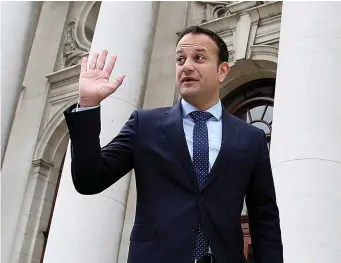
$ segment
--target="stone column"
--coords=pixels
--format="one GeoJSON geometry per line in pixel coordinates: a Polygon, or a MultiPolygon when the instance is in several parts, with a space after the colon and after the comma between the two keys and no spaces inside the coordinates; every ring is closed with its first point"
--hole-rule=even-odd
{"type": "MultiPolygon", "coordinates": [[[[63,39],[63,33],[70,4],[68,1],[44,1],[42,7],[27,65],[23,82],[25,86],[25,91],[22,96],[11,130],[6,149],[6,155],[2,164],[1,177],[1,250],[1,262],[5,263],[9,262],[11,251],[18,256],[20,251],[13,251],[17,246],[13,244],[14,237],[16,232],[24,237],[24,230],[18,227],[18,221],[29,174],[32,167],[32,159],[34,151],[39,135],[46,103],[49,91],[47,83],[46,75],[54,71],[59,54],[59,49],[63,39]]],[[[18,9],[13,18],[21,20],[21,14],[18,9]]],[[[15,70],[11,76],[16,76],[15,70]]],[[[1,71],[1,78],[5,74],[1,71]]],[[[13,86],[2,88],[5,90],[13,86]]],[[[1,63],[3,66],[4,62],[2,59],[1,63]]],[[[1,94],[3,99],[5,94],[1,94]]],[[[11,66],[12,61],[9,61],[11,66]]]]}
{"type": "MultiPolygon", "coordinates": [[[[80,195],[75,191],[71,177],[70,165],[71,161],[69,149],[65,161],[65,162],[49,235],[44,259],[44,263],[72,263],[76,262],[89,263],[97,262],[106,263],[117,262],[130,179],[131,175],[127,175],[114,185],[100,194],[91,196],[80,195]]],[[[155,2],[102,2],[90,52],[90,58],[94,52],[107,48],[110,54],[117,53],[118,57],[112,78],[116,78],[120,73],[125,73],[126,77],[123,84],[118,91],[102,102],[101,111],[102,128],[100,139],[102,146],[108,143],[121,129],[133,111],[142,107],[149,67],[159,3],[155,2]]]]}
{"type": "Polygon", "coordinates": [[[1,167],[2,165],[4,156],[15,112],[22,87],[23,80],[30,52],[40,13],[42,2],[33,2],[29,1],[19,2],[10,2],[9,1],[1,3],[1,89],[1,167]]]}
{"type": "Polygon", "coordinates": [[[278,64],[271,150],[271,158],[278,200],[283,238],[285,262],[290,263],[304,262],[315,263],[340,261],[341,253],[341,214],[340,210],[341,194],[341,77],[340,69],[341,53],[341,19],[340,14],[341,2],[283,2],[283,7],[278,64]]]}

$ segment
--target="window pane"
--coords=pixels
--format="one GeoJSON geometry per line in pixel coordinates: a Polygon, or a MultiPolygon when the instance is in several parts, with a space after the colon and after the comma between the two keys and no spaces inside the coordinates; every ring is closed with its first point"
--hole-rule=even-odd
{"type": "Polygon", "coordinates": [[[269,123],[272,122],[273,116],[273,108],[272,106],[268,106],[268,107],[263,120],[264,120],[269,123]]]}
{"type": "Polygon", "coordinates": [[[259,120],[261,119],[266,106],[264,105],[256,107],[252,109],[251,110],[251,114],[252,120],[259,120]]]}

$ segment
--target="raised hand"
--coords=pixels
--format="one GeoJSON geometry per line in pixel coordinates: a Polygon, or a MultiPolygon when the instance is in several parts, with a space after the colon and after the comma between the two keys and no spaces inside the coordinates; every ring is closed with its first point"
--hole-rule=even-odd
{"type": "Polygon", "coordinates": [[[102,50],[100,54],[96,52],[91,59],[89,65],[89,69],[87,69],[87,62],[88,60],[85,56],[82,60],[81,65],[81,70],[79,82],[79,103],[80,107],[87,107],[96,106],[100,104],[103,99],[104,99],[114,92],[122,83],[125,75],[121,75],[117,77],[115,81],[109,83],[109,79],[115,65],[117,57],[116,55],[112,55],[106,67],[104,68],[108,52],[107,50],[102,50]]]}

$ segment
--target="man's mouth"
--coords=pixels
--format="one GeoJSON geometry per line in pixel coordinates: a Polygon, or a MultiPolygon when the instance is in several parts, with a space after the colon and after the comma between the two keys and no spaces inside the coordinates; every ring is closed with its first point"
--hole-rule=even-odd
{"type": "Polygon", "coordinates": [[[180,81],[183,83],[188,83],[196,81],[198,81],[198,80],[192,77],[185,77],[180,81]]]}

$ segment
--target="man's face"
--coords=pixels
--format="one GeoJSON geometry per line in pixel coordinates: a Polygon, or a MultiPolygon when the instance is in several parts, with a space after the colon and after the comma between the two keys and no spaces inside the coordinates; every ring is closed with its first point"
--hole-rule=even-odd
{"type": "Polygon", "coordinates": [[[204,34],[193,34],[191,33],[184,36],[179,42],[176,49],[176,86],[179,90],[181,96],[187,101],[196,104],[201,104],[213,101],[219,98],[219,86],[226,76],[229,68],[227,63],[225,62],[218,66],[218,48],[215,42],[208,36],[204,34]]]}

